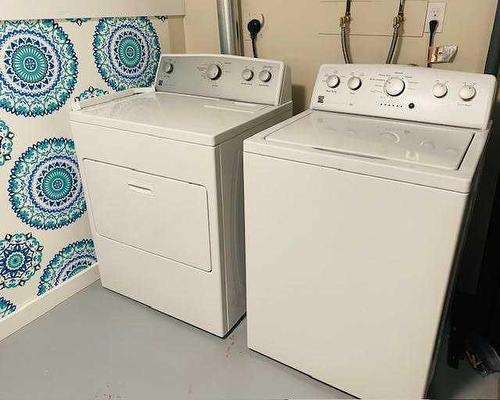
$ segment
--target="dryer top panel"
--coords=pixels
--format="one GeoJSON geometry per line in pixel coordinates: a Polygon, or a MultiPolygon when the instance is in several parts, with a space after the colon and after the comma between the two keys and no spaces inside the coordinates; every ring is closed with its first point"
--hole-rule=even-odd
{"type": "Polygon", "coordinates": [[[259,124],[281,112],[283,107],[290,107],[290,105],[278,106],[273,106],[202,97],[165,93],[148,92],[139,94],[134,94],[71,112],[71,121],[85,123],[176,140],[211,146],[224,142],[259,124]]]}
{"type": "Polygon", "coordinates": [[[467,130],[450,128],[440,128],[435,126],[408,124],[385,120],[372,120],[344,115],[320,112],[313,112],[305,117],[267,136],[266,140],[270,142],[291,144],[339,154],[376,159],[398,161],[406,163],[451,170],[457,170],[472,140],[473,133],[467,130]]]}
{"type": "Polygon", "coordinates": [[[156,91],[174,93],[194,95],[273,105],[278,105],[291,100],[291,93],[290,75],[287,67],[283,62],[229,55],[183,54],[166,54],[161,57],[156,77],[155,86],[156,91]]]}

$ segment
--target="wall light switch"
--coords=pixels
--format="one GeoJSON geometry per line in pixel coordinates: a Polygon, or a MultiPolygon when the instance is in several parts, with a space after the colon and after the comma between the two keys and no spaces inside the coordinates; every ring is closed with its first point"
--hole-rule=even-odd
{"type": "Polygon", "coordinates": [[[446,2],[438,2],[430,1],[428,4],[424,32],[430,32],[429,25],[430,20],[437,20],[438,24],[436,32],[443,32],[443,27],[446,8],[446,2]]]}

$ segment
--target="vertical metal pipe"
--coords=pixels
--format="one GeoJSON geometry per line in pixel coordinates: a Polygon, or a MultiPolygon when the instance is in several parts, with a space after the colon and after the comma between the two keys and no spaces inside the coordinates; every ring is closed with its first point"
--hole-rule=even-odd
{"type": "Polygon", "coordinates": [[[222,54],[242,55],[242,43],[241,30],[240,7],[239,0],[217,0],[218,24],[219,28],[220,48],[222,54]]]}

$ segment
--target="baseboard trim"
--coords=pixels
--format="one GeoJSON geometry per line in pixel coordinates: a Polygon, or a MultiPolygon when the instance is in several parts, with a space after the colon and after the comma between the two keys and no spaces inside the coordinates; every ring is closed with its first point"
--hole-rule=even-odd
{"type": "Polygon", "coordinates": [[[96,263],[84,271],[66,281],[56,288],[34,299],[0,321],[0,341],[4,339],[15,332],[38,318],[83,289],[99,279],[98,265],[96,263]]]}

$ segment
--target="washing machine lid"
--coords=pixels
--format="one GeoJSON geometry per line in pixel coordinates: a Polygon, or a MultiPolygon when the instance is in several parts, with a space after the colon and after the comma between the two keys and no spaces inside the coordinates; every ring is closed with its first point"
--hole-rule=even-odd
{"type": "Polygon", "coordinates": [[[70,119],[74,122],[86,123],[167,138],[182,141],[212,146],[216,145],[233,137],[271,117],[270,112],[283,108],[274,106],[212,98],[166,93],[149,92],[132,95],[72,112],[70,119]]]}
{"type": "Polygon", "coordinates": [[[490,135],[488,130],[476,130],[360,116],[313,110],[307,111],[244,140],[244,151],[251,158],[253,154],[334,169],[342,172],[359,174],[462,193],[470,193],[474,188],[475,177],[479,176],[481,162],[490,135]]]}
{"type": "Polygon", "coordinates": [[[460,129],[369,118],[315,111],[300,119],[270,134],[265,138],[267,142],[286,144],[330,152],[342,155],[408,163],[423,166],[448,170],[457,170],[461,163],[474,135],[471,131],[460,129]]]}

